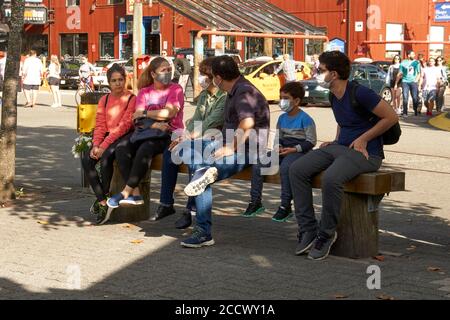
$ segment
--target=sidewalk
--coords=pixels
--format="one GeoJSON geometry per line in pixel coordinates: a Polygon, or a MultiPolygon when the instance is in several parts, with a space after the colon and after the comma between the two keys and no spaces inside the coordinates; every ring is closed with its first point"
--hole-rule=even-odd
{"type": "MultiPolygon", "coordinates": [[[[396,299],[450,299],[450,205],[448,201],[448,188],[450,180],[450,151],[448,147],[448,132],[433,129],[423,120],[410,118],[402,124],[403,132],[401,143],[388,147],[386,165],[406,170],[407,192],[392,194],[383,201],[380,214],[380,248],[382,255],[380,259],[352,260],[331,256],[323,262],[315,262],[294,255],[297,229],[295,219],[285,223],[274,223],[270,217],[278,205],[279,186],[267,185],[264,191],[265,215],[251,219],[239,217],[247,206],[249,183],[241,181],[223,182],[214,186],[214,203],[213,234],[216,246],[198,250],[182,249],[178,243],[188,234],[174,228],[175,215],[158,222],[147,221],[135,224],[110,224],[93,227],[89,207],[94,197],[80,186],[79,159],[73,159],[70,150],[75,138],[75,109],[67,107],[56,110],[44,106],[34,110],[19,108],[19,120],[17,158],[17,187],[24,187],[24,194],[13,206],[0,209],[0,241],[4,244],[0,249],[0,298],[5,299],[209,299],[336,299],[372,299],[392,297],[396,299]],[[381,290],[369,290],[367,267],[377,264],[381,269],[381,290]]],[[[307,112],[317,120],[320,141],[326,140],[336,131],[329,108],[307,108],[307,112]]],[[[154,173],[152,179],[152,213],[159,198],[160,174],[154,173]]],[[[181,174],[176,201],[178,213],[186,202],[182,189],[187,179],[181,174]]],[[[320,213],[320,192],[316,191],[314,203],[320,213]]],[[[271,108],[273,122],[279,113],[275,106],[271,108]]],[[[187,105],[186,118],[194,109],[187,105]]]]}

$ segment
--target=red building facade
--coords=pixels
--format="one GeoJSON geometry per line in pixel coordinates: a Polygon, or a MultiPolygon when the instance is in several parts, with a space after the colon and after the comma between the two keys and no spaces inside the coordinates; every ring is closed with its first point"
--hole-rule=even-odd
{"type": "MultiPolygon", "coordinates": [[[[339,47],[342,41],[342,50],[346,50],[352,59],[364,56],[377,60],[384,60],[396,53],[404,55],[406,51],[412,49],[427,56],[440,54],[449,55],[449,45],[407,44],[365,44],[364,41],[407,40],[418,40],[449,41],[450,10],[448,22],[441,6],[447,1],[436,2],[432,0],[291,0],[267,0],[272,4],[297,17],[317,27],[325,27],[330,40],[339,47]]],[[[25,24],[24,51],[33,48],[45,55],[54,54],[65,56],[87,55],[91,61],[110,57],[126,59],[132,56],[133,43],[132,26],[132,16],[128,10],[132,0],[35,0],[27,6],[43,6],[50,10],[49,17],[51,21],[43,24],[25,24]]],[[[144,54],[158,54],[164,49],[172,56],[177,48],[192,47],[196,31],[204,29],[183,14],[164,5],[162,1],[154,0],[152,6],[144,5],[144,54]]],[[[274,39],[271,46],[256,38],[228,37],[226,41],[226,47],[239,50],[243,59],[258,55],[289,52],[293,54],[295,59],[304,60],[309,56],[322,50],[321,43],[307,40],[288,40],[274,39]]],[[[205,38],[206,43],[211,44],[211,38],[205,38]]]]}

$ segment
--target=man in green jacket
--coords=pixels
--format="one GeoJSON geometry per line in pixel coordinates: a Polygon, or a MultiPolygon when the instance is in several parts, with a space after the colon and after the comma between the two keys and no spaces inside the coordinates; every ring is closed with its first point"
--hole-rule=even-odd
{"type": "MultiPolygon", "coordinates": [[[[186,131],[186,136],[173,140],[169,147],[163,154],[162,180],[160,196],[160,204],[154,217],[153,220],[159,220],[167,216],[175,213],[173,195],[177,181],[178,171],[178,165],[173,162],[171,152],[176,145],[180,143],[183,139],[199,139],[203,137],[207,130],[214,129],[222,130],[224,118],[224,108],[227,94],[214,85],[212,79],[213,77],[211,68],[213,58],[206,58],[200,65],[200,72],[199,83],[203,90],[199,94],[195,111],[193,117],[187,121],[186,131]]],[[[189,197],[187,205],[181,216],[175,223],[176,228],[180,229],[184,229],[190,226],[192,222],[192,213],[195,209],[195,203],[194,198],[189,197]]]]}

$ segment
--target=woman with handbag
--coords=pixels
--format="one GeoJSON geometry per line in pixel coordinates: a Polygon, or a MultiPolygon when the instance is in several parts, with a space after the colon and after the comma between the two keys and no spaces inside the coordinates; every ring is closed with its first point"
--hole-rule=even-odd
{"type": "Polygon", "coordinates": [[[141,76],[138,83],[139,92],[136,101],[136,110],[133,116],[135,123],[136,130],[130,137],[119,144],[117,150],[117,158],[120,170],[126,184],[122,192],[112,196],[107,202],[109,208],[116,208],[123,204],[134,205],[142,205],[144,201],[137,186],[146,173],[153,157],[163,152],[169,145],[171,140],[170,133],[176,131],[182,132],[184,128],[183,120],[184,96],[181,86],[171,82],[172,76],[172,68],[165,58],[157,57],[152,60],[141,76]]]}
{"type": "Polygon", "coordinates": [[[126,74],[125,69],[117,64],[115,64],[107,71],[107,76],[108,82],[111,88],[111,93],[102,97],[98,104],[96,118],[96,123],[90,152],[84,154],[82,161],[83,168],[87,174],[89,182],[97,198],[90,210],[92,214],[97,214],[97,224],[103,224],[106,216],[109,215],[106,204],[113,172],[113,162],[116,157],[116,149],[119,142],[123,139],[128,138],[127,134],[133,127],[132,118],[135,108],[135,96],[125,89],[126,79],[126,74]],[[101,180],[99,177],[96,166],[99,161],[101,166],[101,180]]]}

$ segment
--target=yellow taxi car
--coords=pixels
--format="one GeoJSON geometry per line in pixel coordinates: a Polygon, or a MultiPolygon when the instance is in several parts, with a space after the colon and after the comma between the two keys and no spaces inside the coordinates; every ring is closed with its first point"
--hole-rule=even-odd
{"type": "MultiPolygon", "coordinates": [[[[274,75],[275,70],[279,67],[283,60],[260,60],[256,59],[254,60],[250,60],[240,64],[240,70],[242,75],[252,83],[255,87],[259,89],[268,101],[278,101],[279,99],[281,86],[285,83],[284,75],[282,70],[276,75],[274,75]]],[[[303,80],[311,78],[311,68],[304,62],[295,61],[297,80],[303,80]]]]}

